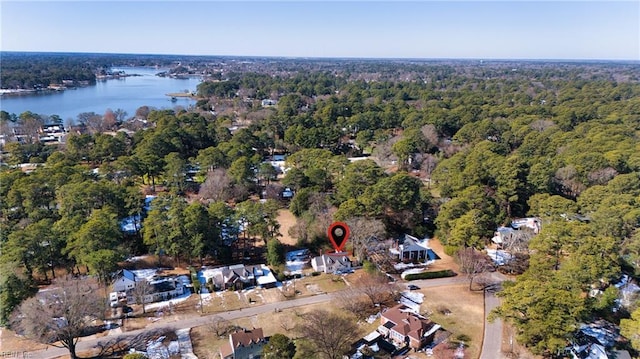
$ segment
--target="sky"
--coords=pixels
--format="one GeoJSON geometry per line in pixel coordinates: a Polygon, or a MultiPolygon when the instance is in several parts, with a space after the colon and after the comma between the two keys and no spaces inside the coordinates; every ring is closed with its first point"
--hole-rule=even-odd
{"type": "Polygon", "coordinates": [[[462,59],[523,59],[640,60],[640,1],[466,1],[259,1],[101,1],[38,1],[0,0],[0,51],[79,52],[201,55],[299,57],[320,57],[462,59]]]}

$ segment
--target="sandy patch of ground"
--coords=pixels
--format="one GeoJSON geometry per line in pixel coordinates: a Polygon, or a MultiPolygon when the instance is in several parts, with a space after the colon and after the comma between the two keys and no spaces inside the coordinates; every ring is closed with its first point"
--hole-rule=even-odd
{"type": "Polygon", "coordinates": [[[441,258],[433,263],[434,264],[429,265],[429,271],[435,271],[439,270],[450,269],[454,271],[459,274],[459,267],[454,258],[446,254],[442,245],[437,238],[430,239],[428,244],[431,249],[441,258]]]}
{"type": "Polygon", "coordinates": [[[280,225],[280,232],[282,235],[279,239],[281,243],[292,246],[294,246],[297,244],[297,240],[289,235],[289,229],[293,227],[296,223],[296,217],[287,209],[282,209],[278,211],[278,215],[277,220],[280,225]]]}

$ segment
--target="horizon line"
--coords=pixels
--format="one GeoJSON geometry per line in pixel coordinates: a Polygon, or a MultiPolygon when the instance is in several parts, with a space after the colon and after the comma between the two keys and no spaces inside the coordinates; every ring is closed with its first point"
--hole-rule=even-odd
{"type": "Polygon", "coordinates": [[[640,59],[624,59],[590,58],[510,58],[488,57],[384,57],[337,56],[302,56],[280,55],[240,55],[186,54],[160,53],[95,52],[83,51],[36,51],[14,50],[0,50],[0,53],[56,54],[73,54],[96,55],[119,55],[142,56],[167,56],[190,57],[252,58],[265,58],[295,60],[375,60],[397,61],[399,60],[406,61],[497,61],[501,62],[512,61],[547,62],[613,62],[640,63],[640,59]]]}

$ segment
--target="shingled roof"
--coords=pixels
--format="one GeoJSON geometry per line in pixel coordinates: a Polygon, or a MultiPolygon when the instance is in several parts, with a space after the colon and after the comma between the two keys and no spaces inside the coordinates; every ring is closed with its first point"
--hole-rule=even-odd
{"type": "Polygon", "coordinates": [[[383,312],[382,316],[388,321],[385,326],[398,333],[406,337],[412,338],[418,341],[426,334],[431,332],[435,324],[430,320],[417,314],[412,312],[409,308],[402,304],[400,304],[383,312]],[[393,326],[387,325],[393,322],[393,326]]]}
{"type": "Polygon", "coordinates": [[[246,329],[234,332],[235,333],[230,334],[229,341],[223,345],[220,349],[222,357],[225,358],[235,353],[236,349],[242,346],[246,347],[254,344],[264,342],[265,339],[262,328],[255,328],[252,330],[248,330],[246,329]]]}

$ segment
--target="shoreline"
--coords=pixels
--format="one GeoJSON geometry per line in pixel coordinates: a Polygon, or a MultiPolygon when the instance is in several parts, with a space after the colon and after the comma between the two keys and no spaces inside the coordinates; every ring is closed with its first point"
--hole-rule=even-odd
{"type": "Polygon", "coordinates": [[[36,89],[0,89],[0,97],[16,97],[22,96],[45,95],[58,93],[61,93],[68,89],[75,89],[76,87],[72,88],[60,88],[52,89],[54,88],[36,89]]]}
{"type": "Polygon", "coordinates": [[[199,99],[196,93],[183,92],[179,92],[177,93],[167,93],[164,95],[169,97],[176,98],[189,98],[195,100],[199,99]]]}

